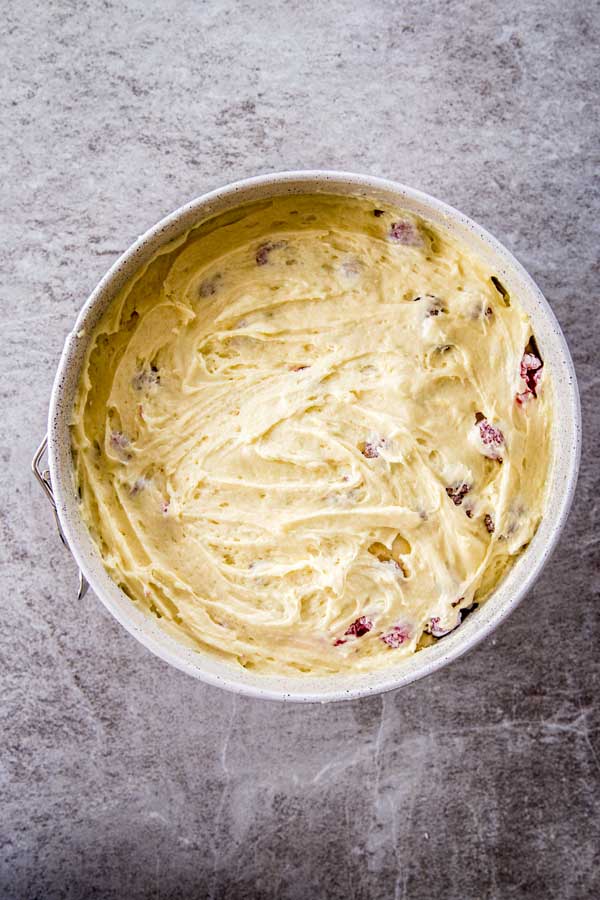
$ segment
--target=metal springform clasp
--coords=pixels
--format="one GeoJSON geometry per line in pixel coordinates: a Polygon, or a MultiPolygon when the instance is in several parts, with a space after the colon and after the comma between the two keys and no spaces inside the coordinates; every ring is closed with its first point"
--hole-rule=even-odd
{"type": "MultiPolygon", "coordinates": [[[[50,473],[47,468],[41,469],[41,462],[47,449],[48,439],[46,435],[37,450],[32,461],[32,470],[43,490],[52,507],[59,535],[63,544],[68,550],[68,545],[63,532],[58,515],[51,482],[50,473]]],[[[85,595],[89,587],[89,583],[84,576],[79,570],[79,581],[78,600],[81,600],[85,595]]]]}

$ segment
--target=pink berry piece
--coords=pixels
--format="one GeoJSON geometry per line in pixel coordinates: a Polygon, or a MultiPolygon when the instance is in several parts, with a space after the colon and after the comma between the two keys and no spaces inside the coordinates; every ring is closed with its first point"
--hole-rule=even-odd
{"type": "Polygon", "coordinates": [[[460,506],[464,498],[470,491],[470,485],[464,483],[460,483],[446,488],[446,492],[452,501],[456,506],[460,506]]]}
{"type": "Polygon", "coordinates": [[[429,621],[424,630],[429,633],[434,637],[439,638],[443,637],[448,634],[461,624],[462,616],[461,612],[459,610],[456,623],[450,628],[441,625],[441,621],[440,617],[432,617],[429,621]]]}
{"type": "Polygon", "coordinates": [[[287,243],[286,241],[267,241],[258,247],[255,257],[256,264],[260,266],[266,265],[269,261],[269,257],[271,252],[285,247],[287,243]]]}
{"type": "Polygon", "coordinates": [[[115,447],[119,449],[124,449],[129,447],[130,443],[129,439],[122,432],[118,431],[112,433],[110,438],[111,444],[115,447]]]}
{"type": "Polygon", "coordinates": [[[130,496],[134,497],[141,493],[150,483],[146,478],[142,477],[135,481],[130,490],[130,496]]]}
{"type": "Polygon", "coordinates": [[[260,266],[267,264],[270,251],[272,248],[272,244],[266,243],[259,247],[256,253],[255,260],[256,258],[256,264],[260,266]]]}
{"type": "Polygon", "coordinates": [[[340,273],[347,278],[354,280],[361,272],[363,267],[361,261],[356,257],[348,257],[340,264],[340,273]]]}
{"type": "Polygon", "coordinates": [[[482,449],[483,454],[489,458],[502,462],[502,454],[505,441],[504,436],[501,430],[484,417],[477,422],[482,449]]]}
{"type": "Polygon", "coordinates": [[[404,625],[395,625],[388,633],[381,635],[381,640],[393,649],[396,649],[408,641],[410,637],[410,629],[404,625]]]}
{"type": "Polygon", "coordinates": [[[490,514],[486,514],[484,518],[484,523],[488,533],[493,534],[495,531],[495,524],[493,519],[490,514]]]}
{"type": "Polygon", "coordinates": [[[422,236],[414,223],[408,220],[399,220],[391,224],[389,232],[389,239],[399,244],[407,246],[421,246],[423,242],[422,236]]]}
{"type": "Polygon", "coordinates": [[[149,367],[144,367],[135,374],[132,380],[132,385],[136,391],[141,391],[160,384],[160,374],[157,366],[152,365],[149,367]]]}
{"type": "Polygon", "coordinates": [[[524,384],[524,390],[516,394],[516,402],[520,405],[524,405],[533,399],[537,398],[539,386],[542,377],[543,361],[538,349],[535,338],[532,336],[526,346],[520,365],[520,376],[524,384]]]}
{"type": "Polygon", "coordinates": [[[517,402],[522,403],[532,398],[537,398],[538,387],[542,377],[543,362],[536,352],[532,352],[531,341],[529,347],[529,353],[527,347],[520,364],[520,377],[525,383],[525,390],[517,395],[517,402]]]}
{"type": "Polygon", "coordinates": [[[373,624],[371,620],[364,616],[361,616],[350,625],[344,634],[347,636],[361,637],[373,629],[373,624]]]}
{"type": "Polygon", "coordinates": [[[380,452],[385,445],[385,439],[383,438],[366,441],[359,445],[359,449],[363,456],[368,459],[373,459],[380,456],[380,452]]]}
{"type": "Polygon", "coordinates": [[[379,450],[377,446],[371,443],[365,443],[364,447],[362,451],[363,455],[367,458],[377,458],[379,455],[379,450]]]}
{"type": "Polygon", "coordinates": [[[121,457],[125,461],[131,459],[131,453],[129,452],[130,444],[130,440],[126,435],[119,431],[111,432],[110,441],[110,445],[121,457]]]}
{"type": "Polygon", "coordinates": [[[205,279],[201,282],[198,291],[198,295],[202,298],[206,298],[214,295],[217,291],[222,277],[220,273],[218,273],[213,276],[205,279]]]}

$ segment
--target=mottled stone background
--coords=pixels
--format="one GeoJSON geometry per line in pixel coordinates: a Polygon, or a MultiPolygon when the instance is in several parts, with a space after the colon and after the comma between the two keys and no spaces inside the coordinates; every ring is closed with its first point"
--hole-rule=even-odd
{"type": "Polygon", "coordinates": [[[259,2],[9,0],[2,5],[0,166],[2,170],[1,266],[2,426],[1,830],[0,896],[12,898],[227,898],[238,900],[546,898],[599,897],[599,771],[598,342],[600,272],[598,268],[598,8],[587,0],[535,0],[395,3],[390,0],[259,2]],[[585,426],[584,462],[574,508],[559,549],[531,594],[491,641],[428,680],[387,696],[327,707],[294,707],[250,701],[202,686],[152,657],[116,624],[91,593],[77,604],[75,566],[56,536],[50,510],[29,472],[29,459],[43,434],[50,390],[61,347],[81,305],[104,271],[135,237],[164,214],[205,190],[246,175],[294,167],[335,167],[390,176],[442,197],[484,224],[515,252],[543,288],[570,341],[580,380],[585,426]]]}

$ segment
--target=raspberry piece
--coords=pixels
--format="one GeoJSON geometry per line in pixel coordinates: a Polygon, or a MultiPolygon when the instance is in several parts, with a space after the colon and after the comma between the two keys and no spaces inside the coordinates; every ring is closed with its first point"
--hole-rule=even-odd
{"type": "Polygon", "coordinates": [[[516,394],[516,400],[519,405],[523,405],[531,399],[537,397],[538,386],[542,377],[543,361],[540,354],[534,337],[532,335],[525,349],[520,365],[520,377],[525,383],[525,390],[516,394]]]}
{"type": "Polygon", "coordinates": [[[267,264],[269,255],[271,248],[271,244],[265,243],[259,247],[256,253],[255,257],[257,265],[261,266],[267,264]]]}
{"type": "Polygon", "coordinates": [[[128,462],[131,458],[131,454],[129,451],[130,445],[130,441],[128,437],[120,431],[111,432],[110,441],[110,445],[118,454],[122,462],[128,462]]]}
{"type": "Polygon", "coordinates": [[[214,295],[218,288],[222,276],[219,272],[212,277],[204,279],[199,286],[198,293],[200,297],[205,298],[214,295]]]}
{"type": "Polygon", "coordinates": [[[470,490],[470,485],[463,483],[457,485],[445,488],[447,494],[456,506],[461,506],[463,499],[470,490]]]}
{"type": "Polygon", "coordinates": [[[484,448],[483,452],[485,456],[502,462],[502,457],[499,452],[504,444],[504,437],[500,429],[493,425],[485,418],[478,421],[480,438],[484,448]]]}
{"type": "Polygon", "coordinates": [[[379,451],[376,445],[370,443],[366,443],[361,451],[366,458],[377,458],[379,455],[379,451]]]}
{"type": "Polygon", "coordinates": [[[541,370],[543,366],[542,361],[535,354],[525,352],[522,358],[520,366],[520,376],[526,383],[527,391],[537,398],[537,387],[542,376],[541,370]]]}
{"type": "Polygon", "coordinates": [[[135,390],[140,391],[146,388],[150,388],[155,385],[160,385],[160,376],[158,373],[158,368],[153,365],[149,368],[144,367],[134,375],[131,383],[135,390]]]}
{"type": "Polygon", "coordinates": [[[126,450],[130,446],[130,442],[126,435],[121,432],[114,432],[111,434],[110,441],[111,445],[116,449],[121,450],[126,450]]]}
{"type": "MultiPolygon", "coordinates": [[[[442,638],[453,631],[465,620],[467,616],[477,608],[478,604],[474,601],[470,606],[457,611],[457,618],[455,624],[448,628],[448,627],[441,625],[441,617],[437,616],[431,618],[425,627],[425,631],[436,638],[442,638]]],[[[454,607],[464,600],[464,596],[451,605],[454,607]]]]}
{"type": "Polygon", "coordinates": [[[373,628],[373,624],[371,620],[364,616],[361,616],[350,625],[344,633],[344,637],[338,638],[334,641],[333,646],[336,647],[347,643],[346,637],[353,637],[360,638],[369,632],[373,628]]]}
{"type": "Polygon", "coordinates": [[[130,490],[130,496],[134,497],[146,488],[149,482],[146,478],[142,477],[137,479],[133,485],[130,490]]]}
{"type": "Polygon", "coordinates": [[[360,260],[355,257],[350,257],[342,262],[340,269],[341,273],[348,278],[354,279],[361,273],[362,267],[360,260]]]}
{"type": "Polygon", "coordinates": [[[409,246],[418,246],[422,244],[422,238],[416,226],[411,222],[407,220],[401,220],[391,224],[389,234],[390,239],[398,243],[409,246]]]}
{"type": "Polygon", "coordinates": [[[367,633],[373,628],[373,622],[364,616],[361,616],[351,624],[344,634],[351,636],[360,637],[367,633]]]}
{"type": "Polygon", "coordinates": [[[369,459],[377,458],[380,454],[380,450],[385,446],[385,438],[375,438],[375,439],[363,442],[357,446],[362,455],[369,459]]]}
{"type": "Polygon", "coordinates": [[[495,524],[493,519],[490,514],[486,514],[484,518],[484,523],[487,530],[490,534],[494,533],[495,529],[495,524]]]}
{"type": "Polygon", "coordinates": [[[446,628],[440,625],[441,617],[432,617],[424,630],[429,633],[434,637],[439,638],[448,634],[461,624],[462,616],[460,610],[458,613],[458,618],[456,624],[451,628],[446,628]]]}
{"type": "Polygon", "coordinates": [[[268,263],[270,253],[275,250],[280,249],[286,246],[287,241],[268,241],[258,247],[255,257],[257,265],[262,266],[268,263]]]}
{"type": "Polygon", "coordinates": [[[403,625],[396,625],[387,633],[381,636],[381,640],[393,649],[396,649],[409,640],[410,635],[410,631],[408,627],[403,625]]]}

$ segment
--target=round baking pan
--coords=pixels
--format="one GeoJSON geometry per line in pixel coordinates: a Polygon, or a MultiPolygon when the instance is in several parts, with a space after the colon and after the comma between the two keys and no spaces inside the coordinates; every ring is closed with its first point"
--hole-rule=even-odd
{"type": "Polygon", "coordinates": [[[526,271],[506,249],[484,229],[453,208],[425,194],[395,182],[357,174],[323,171],[299,171],[265,175],[240,181],[205,194],[163,219],[135,242],[110,269],[88,299],[64,345],[51,396],[47,438],[49,473],[42,471],[41,461],[46,448],[46,438],[34,458],[34,469],[55,508],[59,530],[80,568],[80,597],[89,585],[108,610],[136,639],[162,659],[194,677],[232,691],[261,698],[294,701],[328,701],[348,699],[398,688],[442,668],[476,645],[504,620],[530,589],[555,546],[566,521],[576,482],[580,451],[580,406],[575,374],[566,341],[548,303],[526,271]],[[318,193],[369,198],[379,205],[408,210],[431,222],[434,226],[464,243],[489,266],[490,273],[496,275],[529,315],[551,385],[553,410],[552,433],[552,457],[544,516],[533,539],[489,598],[453,632],[407,659],[376,672],[320,677],[305,675],[278,677],[249,671],[181,643],[161,629],[156,618],[135,605],[110,578],[80,514],[71,450],[70,427],[74,399],[86,350],[95,325],[125,283],[166,244],[207,219],[247,203],[283,195],[318,193]]]}

